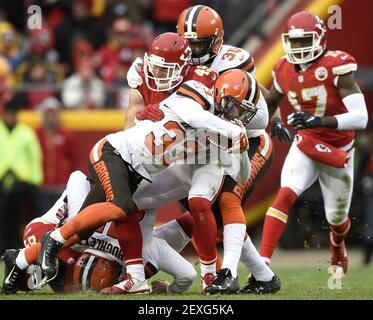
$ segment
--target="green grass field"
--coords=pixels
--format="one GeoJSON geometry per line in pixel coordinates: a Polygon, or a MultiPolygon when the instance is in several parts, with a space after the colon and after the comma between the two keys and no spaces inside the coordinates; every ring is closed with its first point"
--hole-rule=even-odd
{"type": "MultiPolygon", "coordinates": [[[[253,300],[257,299],[264,300],[268,299],[283,300],[291,299],[292,300],[304,299],[319,300],[339,299],[344,300],[366,299],[373,300],[373,267],[361,267],[356,266],[351,267],[347,275],[343,280],[343,284],[341,289],[330,289],[328,286],[329,275],[326,268],[314,267],[283,267],[273,268],[280,278],[282,282],[282,288],[277,294],[271,295],[238,295],[204,296],[200,294],[200,283],[196,280],[191,288],[184,294],[171,296],[167,295],[153,295],[119,296],[104,296],[91,292],[85,292],[73,294],[54,294],[47,286],[41,290],[30,293],[20,293],[12,296],[0,295],[0,300],[97,300],[118,300],[122,299],[149,300],[169,300],[174,299],[187,300],[191,299],[196,300],[222,299],[225,300],[253,300]]],[[[247,274],[242,267],[239,271],[240,284],[244,285],[247,274]]],[[[170,280],[170,277],[160,272],[155,278],[167,279],[170,280]]],[[[0,265],[0,278],[2,284],[3,278],[3,265],[0,265]]]]}

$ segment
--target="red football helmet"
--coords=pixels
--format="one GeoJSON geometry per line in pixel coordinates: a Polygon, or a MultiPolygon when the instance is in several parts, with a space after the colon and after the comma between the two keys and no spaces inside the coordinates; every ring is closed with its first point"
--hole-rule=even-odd
{"type": "Polygon", "coordinates": [[[326,27],[323,21],[316,15],[305,11],[301,11],[291,16],[288,20],[285,27],[285,31],[282,35],[283,48],[285,52],[288,62],[295,64],[302,64],[310,62],[316,59],[325,51],[327,39],[326,38],[326,27]]]}
{"type": "Polygon", "coordinates": [[[232,69],[224,72],[217,80],[214,87],[214,94],[216,105],[216,111],[224,116],[228,120],[239,119],[245,125],[254,117],[257,111],[257,106],[260,96],[260,90],[256,79],[248,72],[238,69],[232,69]]]}
{"type": "Polygon", "coordinates": [[[149,89],[156,91],[167,91],[176,87],[181,83],[188,70],[190,63],[192,51],[187,41],[182,37],[175,33],[164,33],[155,38],[150,47],[144,56],[144,71],[146,83],[149,89]]]}
{"type": "Polygon", "coordinates": [[[216,56],[219,52],[222,46],[224,33],[222,20],[218,13],[210,7],[201,5],[197,5],[186,9],[182,12],[178,18],[177,25],[177,30],[178,34],[186,38],[189,42],[192,49],[192,61],[193,65],[200,65],[205,63],[216,56]]]}

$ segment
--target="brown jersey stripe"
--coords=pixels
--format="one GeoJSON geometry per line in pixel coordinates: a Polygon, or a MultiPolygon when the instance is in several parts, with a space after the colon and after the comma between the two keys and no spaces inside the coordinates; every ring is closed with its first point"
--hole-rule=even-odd
{"type": "Polygon", "coordinates": [[[185,84],[178,89],[177,94],[180,95],[191,98],[201,105],[205,110],[208,110],[210,108],[210,104],[206,98],[197,91],[194,89],[185,84]]]}

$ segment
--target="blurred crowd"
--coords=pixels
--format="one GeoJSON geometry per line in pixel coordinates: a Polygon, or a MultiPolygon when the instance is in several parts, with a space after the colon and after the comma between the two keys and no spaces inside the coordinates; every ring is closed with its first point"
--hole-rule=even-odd
{"type": "Polygon", "coordinates": [[[0,7],[0,63],[1,99],[4,103],[15,96],[23,109],[39,109],[45,100],[52,97],[57,98],[64,108],[81,109],[126,108],[126,103],[123,91],[126,87],[125,75],[134,57],[142,56],[155,34],[155,28],[145,22],[144,14],[150,7],[152,1],[119,1],[87,0],[65,1],[4,1],[0,7]],[[32,30],[27,27],[28,16],[27,9],[32,4],[40,5],[42,13],[42,28],[32,30]]]}
{"type": "Polygon", "coordinates": [[[79,109],[128,108],[128,87],[126,81],[126,73],[135,57],[142,56],[156,35],[168,31],[175,30],[177,18],[183,9],[198,3],[211,6],[221,13],[225,26],[225,36],[227,40],[234,31],[249,15],[260,1],[256,0],[245,1],[237,0],[228,2],[221,0],[96,0],[0,0],[0,105],[16,95],[18,104],[25,109],[39,109],[45,99],[53,97],[59,100],[64,109],[79,109]],[[42,18],[41,28],[30,29],[28,23],[33,13],[28,11],[31,5],[37,5],[41,8],[42,18]]]}

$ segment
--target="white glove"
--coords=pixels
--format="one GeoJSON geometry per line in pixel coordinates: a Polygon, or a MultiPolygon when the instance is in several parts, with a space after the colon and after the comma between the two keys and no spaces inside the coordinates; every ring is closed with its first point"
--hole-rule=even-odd
{"type": "Polygon", "coordinates": [[[248,150],[249,148],[249,140],[248,138],[246,129],[241,120],[235,119],[234,119],[233,123],[234,123],[240,127],[241,129],[241,134],[233,139],[233,149],[232,147],[229,151],[233,152],[235,146],[239,146],[240,153],[248,150]]]}
{"type": "Polygon", "coordinates": [[[142,58],[138,57],[133,62],[127,73],[127,80],[128,84],[131,88],[136,89],[137,87],[142,85],[143,83],[141,76],[140,77],[139,73],[143,65],[143,61],[142,58]]]}

